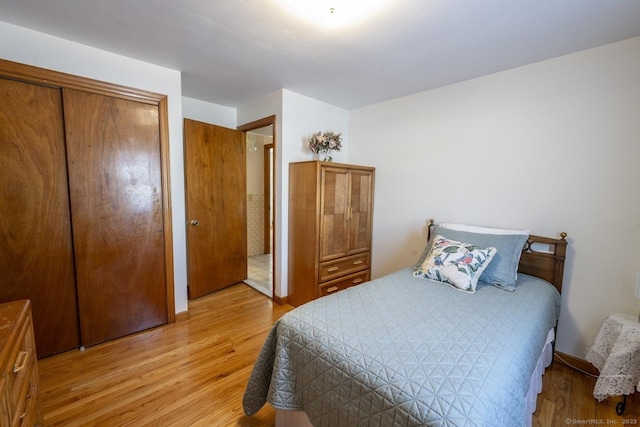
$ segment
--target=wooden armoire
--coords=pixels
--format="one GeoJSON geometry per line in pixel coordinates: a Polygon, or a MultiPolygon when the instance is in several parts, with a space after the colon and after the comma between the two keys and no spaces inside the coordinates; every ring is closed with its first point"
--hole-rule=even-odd
{"type": "Polygon", "coordinates": [[[289,192],[288,303],[297,306],[314,299],[370,280],[374,178],[375,170],[371,167],[316,161],[290,163],[289,171],[289,192]]]}
{"type": "Polygon", "coordinates": [[[0,61],[0,243],[0,302],[31,299],[37,352],[39,358],[70,349],[95,344],[172,321],[174,317],[171,217],[168,201],[168,154],[166,96],[159,95],[6,61],[0,61]]]}

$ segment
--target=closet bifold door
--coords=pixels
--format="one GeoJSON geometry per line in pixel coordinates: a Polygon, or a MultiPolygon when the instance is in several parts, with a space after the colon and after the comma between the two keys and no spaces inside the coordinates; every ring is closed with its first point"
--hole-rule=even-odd
{"type": "Polygon", "coordinates": [[[82,345],[91,345],[163,324],[168,322],[164,255],[162,186],[159,139],[160,125],[157,105],[64,88],[63,98],[69,177],[69,191],[72,217],[77,291],[82,345]]]}
{"type": "Polygon", "coordinates": [[[77,312],[68,192],[61,89],[0,78],[0,303],[23,299],[31,299],[37,353],[39,358],[78,347],[80,342],[77,312]]]}

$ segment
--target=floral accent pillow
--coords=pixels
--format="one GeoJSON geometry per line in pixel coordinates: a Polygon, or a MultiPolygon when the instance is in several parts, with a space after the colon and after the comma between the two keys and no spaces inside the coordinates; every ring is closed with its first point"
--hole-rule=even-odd
{"type": "Polygon", "coordinates": [[[497,251],[495,247],[480,247],[470,244],[448,239],[440,235],[437,235],[427,256],[422,264],[413,274],[414,276],[438,281],[449,284],[460,290],[471,293],[475,293],[478,279],[493,258],[497,251]]]}

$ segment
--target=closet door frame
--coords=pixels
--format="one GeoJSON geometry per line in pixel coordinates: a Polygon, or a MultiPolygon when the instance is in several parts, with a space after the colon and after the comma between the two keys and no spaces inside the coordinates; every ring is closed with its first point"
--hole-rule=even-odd
{"type": "Polygon", "coordinates": [[[50,70],[0,59],[0,76],[30,83],[62,88],[68,88],[155,105],[158,107],[161,163],[161,173],[163,208],[163,227],[165,266],[165,283],[167,303],[167,315],[168,323],[174,323],[176,319],[175,310],[174,279],[172,218],[170,193],[168,113],[167,96],[151,92],[50,70]]]}

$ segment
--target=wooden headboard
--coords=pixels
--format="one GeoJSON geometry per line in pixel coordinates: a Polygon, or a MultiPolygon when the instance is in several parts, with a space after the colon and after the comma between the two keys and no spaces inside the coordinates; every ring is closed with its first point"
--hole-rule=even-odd
{"type": "MultiPolygon", "coordinates": [[[[518,271],[522,273],[541,278],[552,284],[560,293],[562,289],[563,277],[567,243],[566,239],[567,233],[561,231],[559,239],[539,236],[535,235],[530,235],[524,246],[519,264],[518,271]]],[[[428,238],[431,238],[431,229],[435,224],[434,220],[430,218],[428,229],[428,238]]]]}
{"type": "Polygon", "coordinates": [[[560,232],[561,239],[530,235],[523,250],[518,269],[519,272],[541,278],[554,285],[560,293],[562,289],[563,277],[567,243],[566,238],[568,233],[560,232]],[[544,246],[542,251],[535,248],[539,246],[544,246]]]}

